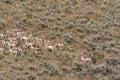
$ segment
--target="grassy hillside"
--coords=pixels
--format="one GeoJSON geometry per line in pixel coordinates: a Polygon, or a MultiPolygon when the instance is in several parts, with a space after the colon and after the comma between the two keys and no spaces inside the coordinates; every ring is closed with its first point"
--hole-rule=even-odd
{"type": "Polygon", "coordinates": [[[0,41],[0,46],[4,47],[4,50],[0,50],[0,80],[120,80],[120,0],[0,0],[0,41]],[[23,37],[18,36],[16,31],[24,31],[24,36],[31,36],[28,40],[29,43],[33,43],[34,47],[36,46],[40,46],[41,52],[37,54],[37,58],[36,55],[31,48],[26,48],[25,41],[21,39],[23,37]],[[22,51],[19,55],[13,54],[8,50],[12,48],[7,45],[8,44],[3,45],[3,41],[11,41],[9,40],[16,37],[17,44],[16,47],[22,47],[22,51]],[[60,41],[64,43],[61,49],[57,47],[52,50],[46,49],[45,46],[46,40],[53,40],[56,44],[60,41]],[[85,56],[90,57],[93,53],[96,62],[93,64],[93,60],[90,62],[86,62],[82,64],[81,56],[85,56]],[[43,45],[41,46],[38,44],[36,38],[39,38],[43,40],[43,45]],[[1,35],[4,34],[4,36],[1,35]]]}

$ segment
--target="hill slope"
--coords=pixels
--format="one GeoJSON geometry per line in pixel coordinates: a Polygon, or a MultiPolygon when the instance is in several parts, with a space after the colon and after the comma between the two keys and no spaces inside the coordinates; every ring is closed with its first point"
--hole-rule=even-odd
{"type": "Polygon", "coordinates": [[[37,52],[37,59],[31,48],[24,51],[19,55],[15,56],[8,51],[12,48],[5,44],[3,52],[2,51],[3,48],[1,48],[0,61],[0,79],[3,80],[87,80],[116,80],[120,80],[120,0],[0,0],[0,31],[1,35],[0,40],[1,38],[0,46],[4,47],[3,46],[4,39],[6,42],[13,38],[16,38],[17,46],[22,47],[22,49],[26,49],[25,42],[17,34],[16,30],[24,32],[24,36],[32,36],[28,40],[28,42],[33,43],[34,47],[39,46],[36,39],[39,38],[43,40],[43,45],[39,54],[37,52]],[[46,40],[52,40],[56,43],[60,41],[65,45],[61,48],[63,49],[57,47],[52,51],[45,48],[46,40]],[[90,57],[93,61],[82,64],[81,56],[90,57]],[[89,56],[93,54],[95,55],[94,60],[89,56]],[[3,33],[6,36],[2,36],[3,33]],[[95,59],[95,65],[93,63],[95,59]]]}

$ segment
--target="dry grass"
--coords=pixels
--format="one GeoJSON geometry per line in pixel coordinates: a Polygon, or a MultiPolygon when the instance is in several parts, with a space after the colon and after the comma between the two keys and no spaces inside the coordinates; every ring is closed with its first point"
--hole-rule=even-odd
{"type": "MultiPolygon", "coordinates": [[[[46,39],[63,40],[64,42],[64,46],[62,50],[61,49],[57,49],[52,52],[48,50],[43,50],[43,51],[38,58],[35,57],[31,52],[31,51],[26,52],[24,56],[18,56],[16,57],[10,54],[0,54],[0,72],[3,71],[6,75],[7,76],[3,75],[3,80],[59,80],[83,80],[87,79],[92,80],[98,80],[103,78],[103,80],[120,80],[115,77],[116,76],[120,76],[114,74],[115,72],[113,72],[110,74],[106,75],[102,74],[106,69],[102,67],[100,67],[101,72],[98,70],[99,71],[94,72],[94,68],[99,67],[101,63],[105,65],[104,66],[108,68],[108,67],[112,68],[112,66],[111,64],[109,67],[105,60],[105,58],[110,57],[119,58],[120,56],[120,40],[119,33],[120,35],[119,7],[120,1],[118,0],[62,0],[14,0],[11,4],[3,2],[6,0],[1,0],[0,3],[0,33],[5,33],[4,30],[8,30],[7,34],[12,36],[16,33],[11,33],[13,28],[19,29],[24,31],[27,35],[31,33],[33,37],[29,40],[31,41],[35,39],[37,37],[43,38],[45,41],[46,39]],[[81,70],[79,72],[78,68],[74,67],[76,62],[81,65],[80,60],[80,56],[83,55],[88,55],[93,53],[97,54],[96,55],[96,64],[90,64],[88,63],[81,66],[81,70]],[[55,72],[59,74],[53,74],[51,73],[56,73],[55,72]],[[97,72],[100,74],[95,73],[97,72]]],[[[119,64],[114,66],[119,66],[119,64]]],[[[116,70],[117,68],[113,68],[116,70]]],[[[115,73],[118,74],[117,72],[115,73]]]]}

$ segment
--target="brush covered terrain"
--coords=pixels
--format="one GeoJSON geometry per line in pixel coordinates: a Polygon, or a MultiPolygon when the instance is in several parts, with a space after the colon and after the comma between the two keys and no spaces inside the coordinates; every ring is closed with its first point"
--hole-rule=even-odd
{"type": "MultiPolygon", "coordinates": [[[[0,57],[0,80],[120,80],[120,0],[0,0],[0,38],[0,46],[5,48],[1,48],[0,57]],[[54,40],[55,42],[59,41],[63,42],[62,48],[56,48],[52,50],[47,50],[43,44],[41,52],[36,57],[33,53],[31,49],[27,48],[27,50],[22,50],[19,55],[13,54],[16,52],[9,52],[12,48],[7,45],[3,45],[4,41],[9,41],[16,36],[16,30],[24,31],[24,35],[29,37],[28,42],[38,46],[36,42],[36,38],[39,38],[43,40],[43,43],[45,43],[45,40],[54,40]],[[81,56],[87,56],[95,53],[95,64],[88,62],[81,64],[81,56]]],[[[17,46],[24,46],[25,42],[20,39],[22,38],[17,36],[17,46]]]]}

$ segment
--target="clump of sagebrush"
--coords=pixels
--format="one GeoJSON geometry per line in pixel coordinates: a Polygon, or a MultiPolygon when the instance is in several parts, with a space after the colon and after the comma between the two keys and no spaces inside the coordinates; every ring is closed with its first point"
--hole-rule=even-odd
{"type": "Polygon", "coordinates": [[[64,65],[72,61],[72,60],[69,55],[65,54],[56,54],[56,60],[58,64],[63,65],[64,65]]]}
{"type": "Polygon", "coordinates": [[[2,0],[6,3],[12,4],[14,1],[15,0],[2,0]]]}
{"type": "Polygon", "coordinates": [[[34,60],[34,57],[28,57],[28,61],[31,62],[35,61],[34,60]]]}
{"type": "Polygon", "coordinates": [[[23,72],[25,76],[30,74],[30,71],[27,69],[26,68],[23,72]]]}
{"type": "Polygon", "coordinates": [[[73,61],[72,65],[72,69],[70,69],[76,72],[78,72],[82,71],[83,67],[80,62],[77,61],[73,61]]]}
{"type": "Polygon", "coordinates": [[[5,29],[5,28],[8,24],[7,20],[2,19],[4,20],[2,20],[1,18],[0,23],[0,29],[5,29]],[[3,26],[4,26],[4,27],[3,28],[3,26]]]}
{"type": "Polygon", "coordinates": [[[94,74],[96,74],[97,75],[98,74],[107,75],[111,73],[112,73],[112,68],[111,68],[108,66],[104,64],[101,65],[93,66],[90,71],[94,74]]]}
{"type": "Polygon", "coordinates": [[[91,41],[85,40],[84,41],[84,42],[86,46],[87,47],[91,50],[94,50],[92,51],[96,50],[97,44],[91,41]]]}
{"type": "Polygon", "coordinates": [[[119,50],[115,48],[110,48],[106,50],[109,54],[110,53],[117,55],[119,54],[119,50]]]}
{"type": "Polygon", "coordinates": [[[120,73],[116,75],[115,74],[113,80],[120,80],[120,73]]]}
{"type": "Polygon", "coordinates": [[[10,64],[12,69],[19,70],[24,70],[24,68],[22,64],[18,63],[19,64],[10,64]]]}
{"type": "Polygon", "coordinates": [[[31,74],[25,78],[28,80],[36,80],[36,76],[31,74]]]}
{"type": "Polygon", "coordinates": [[[72,34],[66,33],[66,35],[65,33],[63,37],[65,42],[68,43],[72,43],[74,40],[72,34]]]}
{"type": "Polygon", "coordinates": [[[110,80],[108,78],[100,74],[96,75],[95,74],[95,79],[98,80],[110,80]]]}
{"type": "Polygon", "coordinates": [[[30,71],[37,71],[38,69],[36,66],[30,65],[27,67],[30,71]]]}
{"type": "Polygon", "coordinates": [[[116,58],[106,58],[105,60],[108,65],[113,65],[114,66],[120,64],[120,60],[116,58]]]}
{"type": "Polygon", "coordinates": [[[12,70],[8,71],[5,75],[7,75],[5,76],[12,80],[17,80],[17,74],[12,70]]]}
{"type": "Polygon", "coordinates": [[[8,64],[12,64],[13,62],[13,60],[10,60],[5,58],[4,60],[3,58],[3,62],[8,64]]]}

